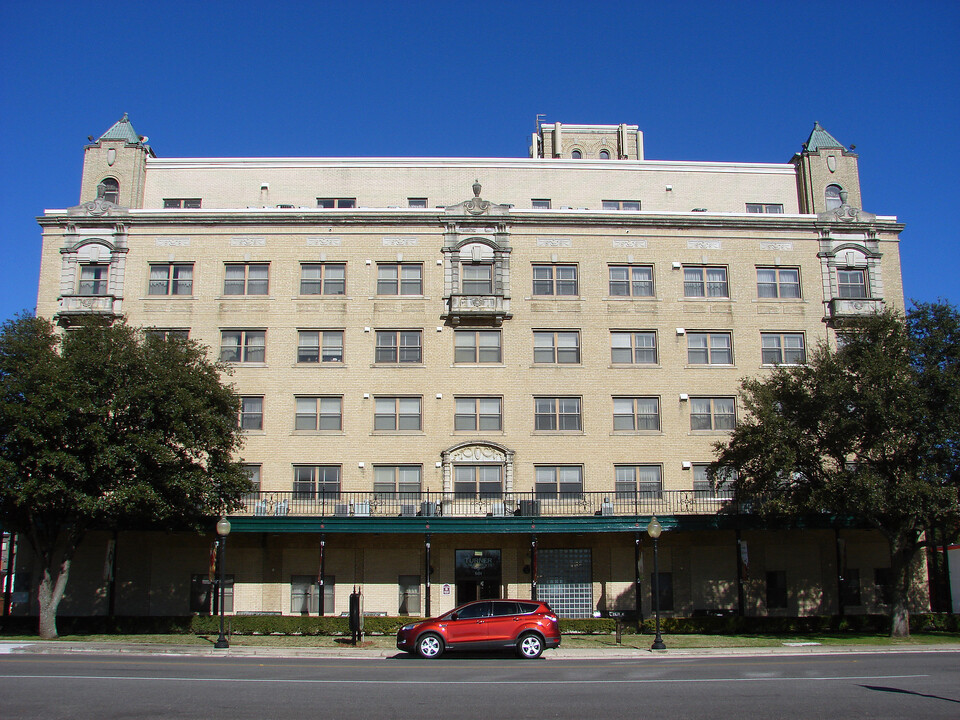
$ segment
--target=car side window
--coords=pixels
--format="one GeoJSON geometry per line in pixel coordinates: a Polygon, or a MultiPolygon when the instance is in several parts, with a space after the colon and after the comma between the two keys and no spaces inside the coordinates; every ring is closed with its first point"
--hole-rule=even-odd
{"type": "Polygon", "coordinates": [[[524,603],[519,603],[521,613],[530,613],[534,612],[538,609],[538,605],[534,603],[524,603]]]}
{"type": "Polygon", "coordinates": [[[475,619],[490,616],[491,612],[491,602],[480,602],[464,607],[458,614],[458,620],[475,619]]]}
{"type": "Polygon", "coordinates": [[[518,603],[514,602],[496,601],[493,604],[493,616],[510,616],[519,614],[518,603]]]}

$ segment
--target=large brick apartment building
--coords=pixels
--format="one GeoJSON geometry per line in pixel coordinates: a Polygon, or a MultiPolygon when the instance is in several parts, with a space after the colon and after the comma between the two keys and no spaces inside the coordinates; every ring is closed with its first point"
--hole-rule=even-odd
{"type": "MultiPolygon", "coordinates": [[[[233,517],[227,546],[228,612],[342,613],[353,587],[363,588],[367,612],[434,614],[476,597],[540,596],[569,618],[616,611],[650,613],[652,556],[645,529],[652,514],[667,528],[660,541],[661,607],[665,613],[822,614],[882,610],[890,552],[877,532],[826,526],[767,528],[706,478],[705,467],[738,418],[738,381],[781,363],[802,363],[813,345],[832,340],[838,319],[903,305],[896,217],[869,214],[861,209],[857,157],[818,125],[788,163],[675,162],[646,160],[638,127],[541,124],[523,158],[162,158],[124,117],[86,149],[79,206],[45,211],[38,312],[66,326],[82,315],[121,317],[156,332],[188,334],[234,368],[231,380],[242,399],[243,459],[257,488],[233,517]]],[[[106,613],[108,598],[119,614],[180,614],[205,610],[210,535],[121,533],[117,539],[115,579],[103,579],[109,535],[92,535],[78,558],[62,613],[106,613]]]]}

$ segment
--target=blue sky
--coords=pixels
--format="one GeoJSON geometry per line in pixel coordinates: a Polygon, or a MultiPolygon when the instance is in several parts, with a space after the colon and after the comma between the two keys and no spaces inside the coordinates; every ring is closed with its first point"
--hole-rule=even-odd
{"type": "Polygon", "coordinates": [[[960,192],[960,152],[957,140],[960,2],[699,2],[594,4],[557,0],[547,3],[207,2],[124,3],[108,5],[0,0],[0,247],[0,320],[35,306],[41,234],[34,218],[45,209],[77,205],[83,146],[88,135],[99,136],[126,111],[160,156],[525,156],[537,112],[564,123],[637,123],[644,132],[647,159],[785,162],[800,148],[816,119],[842,143],[857,146],[865,211],[898,216],[907,225],[900,242],[906,298],[960,302],[960,242],[951,209],[960,192]]]}

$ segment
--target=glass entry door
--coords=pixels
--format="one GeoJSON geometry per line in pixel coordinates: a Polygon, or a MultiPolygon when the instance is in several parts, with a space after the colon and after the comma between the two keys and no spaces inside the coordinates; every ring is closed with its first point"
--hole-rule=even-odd
{"type": "Polygon", "coordinates": [[[455,550],[455,565],[456,605],[476,600],[497,599],[501,597],[502,578],[501,573],[501,550],[455,550]]]}

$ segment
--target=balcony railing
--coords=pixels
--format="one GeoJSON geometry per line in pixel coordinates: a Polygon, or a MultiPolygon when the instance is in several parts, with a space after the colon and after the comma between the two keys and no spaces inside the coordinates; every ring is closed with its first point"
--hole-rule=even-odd
{"type": "Polygon", "coordinates": [[[871,315],[882,312],[884,305],[883,300],[879,299],[841,299],[835,298],[830,301],[829,306],[830,317],[834,319],[856,317],[871,315]]]}
{"type": "Polygon", "coordinates": [[[118,303],[118,299],[112,295],[63,295],[60,300],[59,315],[110,315],[119,314],[119,309],[115,307],[118,303]]]}
{"type": "Polygon", "coordinates": [[[720,513],[749,512],[749,506],[736,504],[729,495],[716,496],[710,493],[695,491],[671,491],[634,493],[588,492],[574,494],[506,493],[496,496],[460,496],[455,493],[343,493],[313,494],[297,492],[265,492],[245,494],[242,507],[231,514],[240,516],[351,517],[489,517],[526,516],[559,517],[672,515],[693,514],[714,515],[720,513]]]}
{"type": "Polygon", "coordinates": [[[474,318],[489,319],[499,324],[503,320],[509,317],[509,310],[507,300],[501,295],[476,295],[454,294],[449,296],[447,316],[451,318],[454,324],[458,324],[464,318],[474,318]]]}

